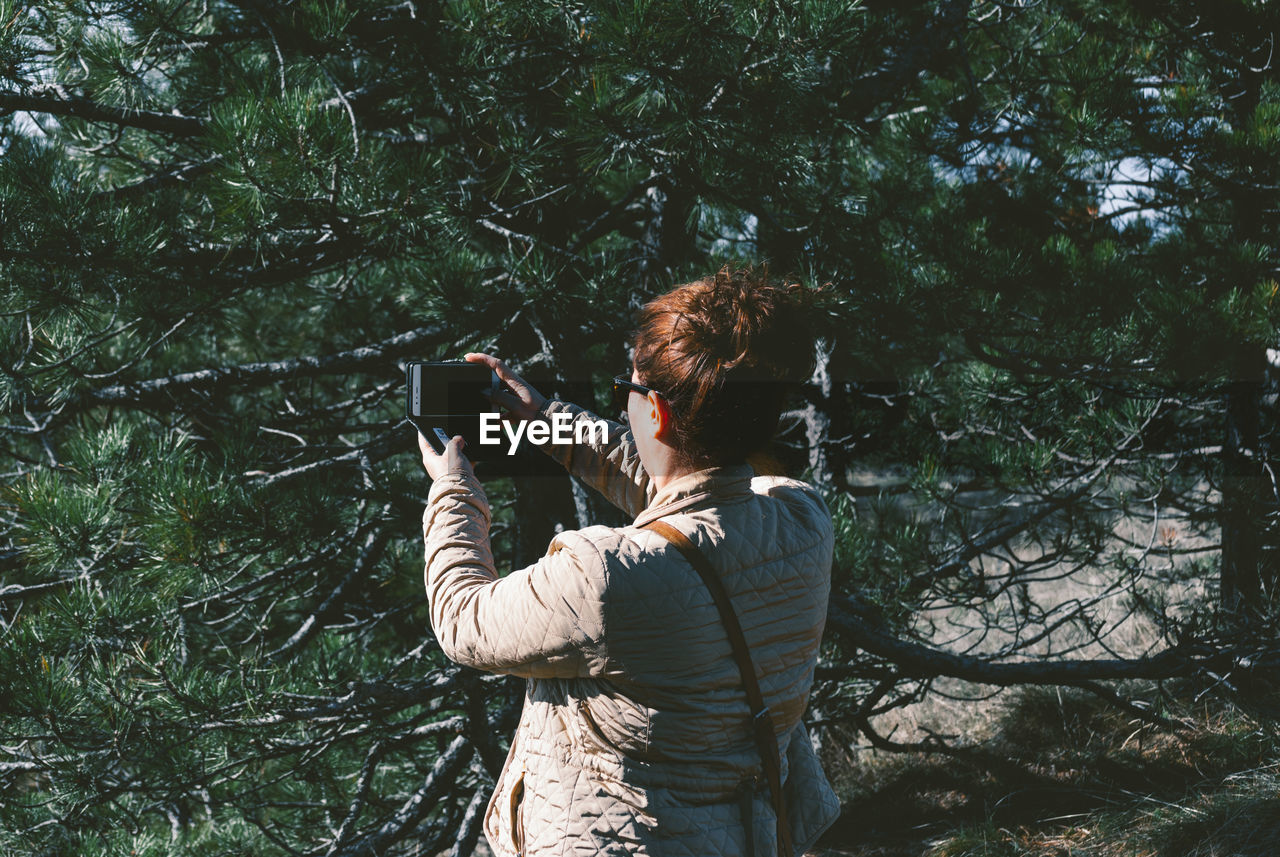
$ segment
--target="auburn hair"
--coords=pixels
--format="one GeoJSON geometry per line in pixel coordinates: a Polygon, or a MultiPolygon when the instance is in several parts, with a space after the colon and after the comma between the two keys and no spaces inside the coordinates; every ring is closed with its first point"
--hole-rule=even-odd
{"type": "Polygon", "coordinates": [[[704,467],[738,463],[767,448],[777,430],[782,408],[791,389],[811,374],[814,360],[812,309],[815,292],[797,283],[769,283],[767,269],[725,267],[713,275],[678,287],[642,306],[633,338],[635,370],[640,381],[660,392],[674,411],[675,446],[687,465],[704,467]]]}

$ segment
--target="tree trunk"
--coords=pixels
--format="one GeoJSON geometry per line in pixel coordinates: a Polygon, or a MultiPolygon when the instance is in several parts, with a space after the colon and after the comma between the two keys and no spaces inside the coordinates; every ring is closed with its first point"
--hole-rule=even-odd
{"type": "Polygon", "coordinates": [[[689,223],[693,210],[693,198],[670,181],[664,180],[649,188],[645,197],[647,217],[639,248],[639,279],[647,294],[667,288],[678,269],[693,257],[695,246],[693,231],[689,223]]]}
{"type": "Polygon", "coordinates": [[[546,553],[551,540],[559,531],[576,528],[578,517],[568,478],[564,476],[533,475],[516,478],[515,527],[513,569],[523,568],[535,562],[546,553]]]}
{"type": "Polygon", "coordinates": [[[1250,351],[1241,357],[1235,379],[1227,386],[1225,397],[1224,471],[1221,508],[1222,552],[1220,583],[1220,605],[1225,616],[1240,622],[1252,622],[1262,617],[1275,590],[1277,578],[1273,550],[1266,550],[1269,531],[1274,530],[1275,496],[1268,474],[1269,463],[1263,453],[1261,418],[1264,379],[1262,355],[1250,351]]]}

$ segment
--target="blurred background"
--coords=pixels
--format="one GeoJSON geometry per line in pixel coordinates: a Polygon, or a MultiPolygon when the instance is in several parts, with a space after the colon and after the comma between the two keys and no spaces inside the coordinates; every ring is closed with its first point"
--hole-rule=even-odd
{"type": "MultiPolygon", "coordinates": [[[[523,688],[451,665],[431,639],[422,586],[421,512],[428,486],[403,409],[404,361],[495,352],[546,392],[607,412],[608,379],[629,366],[625,342],[636,306],[675,285],[739,263],[827,290],[814,330],[816,371],[785,417],[776,452],[792,473],[819,484],[838,522],[835,590],[808,720],[846,812],[821,843],[824,854],[938,857],[1026,855],[1272,855],[1280,845],[1279,496],[1274,465],[1280,383],[1280,79],[1275,52],[1280,6],[1243,0],[718,2],[64,0],[0,5],[0,851],[13,855],[470,855],[523,688]]],[[[536,561],[557,529],[625,522],[601,498],[552,468],[488,473],[497,563],[505,571],[536,561]]]]}

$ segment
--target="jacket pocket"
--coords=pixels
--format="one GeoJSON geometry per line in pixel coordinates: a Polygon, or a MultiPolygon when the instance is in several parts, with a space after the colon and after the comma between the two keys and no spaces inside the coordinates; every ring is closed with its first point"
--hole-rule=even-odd
{"type": "Polygon", "coordinates": [[[588,702],[584,699],[578,699],[578,712],[587,734],[597,744],[600,749],[607,749],[616,753],[616,749],[603,732],[591,712],[588,702]]]}
{"type": "Polygon", "coordinates": [[[507,815],[507,825],[510,835],[512,848],[518,856],[523,853],[524,845],[523,812],[524,796],[524,777],[523,772],[512,786],[508,800],[507,815]]]}

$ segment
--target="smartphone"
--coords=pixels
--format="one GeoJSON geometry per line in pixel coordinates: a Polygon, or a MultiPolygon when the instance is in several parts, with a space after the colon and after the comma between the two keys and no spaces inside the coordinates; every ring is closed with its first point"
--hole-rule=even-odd
{"type": "Polygon", "coordinates": [[[466,442],[465,453],[472,460],[485,457],[486,448],[479,444],[481,414],[499,412],[489,398],[502,387],[496,374],[485,365],[460,361],[429,362],[411,361],[406,364],[406,415],[408,420],[418,428],[438,452],[442,452],[449,439],[455,435],[462,435],[466,442]]]}

